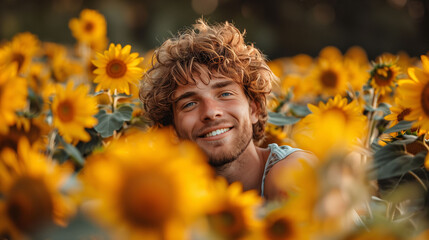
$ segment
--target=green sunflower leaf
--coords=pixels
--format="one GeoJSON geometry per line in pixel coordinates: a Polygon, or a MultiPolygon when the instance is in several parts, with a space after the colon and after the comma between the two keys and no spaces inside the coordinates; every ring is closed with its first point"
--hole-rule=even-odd
{"type": "Polygon", "coordinates": [[[104,110],[100,110],[95,116],[98,120],[98,124],[93,128],[104,138],[112,136],[114,131],[120,129],[125,121],[129,121],[131,119],[133,110],[131,106],[125,105],[123,105],[117,109],[114,113],[108,113],[104,110]]]}
{"type": "Polygon", "coordinates": [[[78,149],[74,146],[73,145],[66,142],[64,140],[61,136],[58,135],[57,138],[61,144],[64,148],[64,150],[71,158],[75,160],[75,162],[79,164],[79,166],[83,166],[85,161],[78,149]]]}
{"type": "Polygon", "coordinates": [[[384,131],[384,133],[390,133],[399,132],[405,130],[411,129],[413,122],[411,121],[406,121],[404,120],[397,123],[397,124],[390,128],[384,131]]]}
{"type": "Polygon", "coordinates": [[[268,115],[268,123],[275,124],[273,125],[280,126],[289,125],[297,123],[300,119],[295,117],[287,116],[281,113],[271,112],[269,112],[268,115]]]}
{"type": "Polygon", "coordinates": [[[410,154],[406,153],[403,145],[389,144],[377,151],[374,155],[374,161],[372,165],[368,170],[368,173],[371,178],[380,180],[389,178],[399,176],[408,172],[422,167],[427,152],[423,151],[415,155],[410,154]]]}

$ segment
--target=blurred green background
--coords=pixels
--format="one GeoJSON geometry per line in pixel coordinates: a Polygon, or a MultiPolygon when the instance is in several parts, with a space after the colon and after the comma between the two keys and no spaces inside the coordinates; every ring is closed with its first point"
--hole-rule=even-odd
{"type": "Polygon", "coordinates": [[[315,57],[323,47],[330,45],[338,47],[343,52],[353,45],[359,45],[367,51],[370,60],[384,52],[396,53],[402,49],[412,56],[426,54],[429,49],[429,0],[423,0],[267,0],[263,1],[253,0],[122,0],[0,0],[0,37],[2,41],[9,40],[17,33],[27,31],[34,33],[43,41],[50,41],[66,44],[74,44],[75,42],[68,27],[68,21],[74,17],[78,17],[81,10],[85,8],[96,9],[106,17],[110,42],[125,44],[131,44],[136,51],[146,51],[160,45],[168,37],[194,23],[197,18],[202,16],[210,22],[231,21],[241,30],[247,29],[246,41],[254,43],[271,59],[305,53],[315,57]]]}

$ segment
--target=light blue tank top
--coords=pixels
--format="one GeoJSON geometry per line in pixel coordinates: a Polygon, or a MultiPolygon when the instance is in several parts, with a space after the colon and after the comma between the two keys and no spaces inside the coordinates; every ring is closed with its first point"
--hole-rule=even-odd
{"type": "Polygon", "coordinates": [[[269,150],[270,148],[270,153],[266,162],[262,179],[261,188],[261,197],[264,197],[264,188],[265,180],[266,176],[272,167],[278,162],[282,160],[292,153],[296,151],[302,149],[296,148],[294,148],[286,145],[282,146],[279,146],[275,143],[273,143],[268,145],[269,150]]]}

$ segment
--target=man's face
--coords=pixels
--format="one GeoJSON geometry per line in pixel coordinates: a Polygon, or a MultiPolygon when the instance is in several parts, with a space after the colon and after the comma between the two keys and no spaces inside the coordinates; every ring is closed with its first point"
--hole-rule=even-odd
{"type": "Polygon", "coordinates": [[[242,87],[232,80],[218,75],[212,78],[207,86],[196,76],[196,85],[192,81],[186,85],[178,87],[173,96],[174,125],[177,133],[180,138],[190,140],[197,143],[202,150],[208,155],[210,164],[215,167],[220,166],[233,161],[246,149],[252,140],[253,130],[252,125],[258,121],[256,104],[248,100],[243,91],[242,87]]]}

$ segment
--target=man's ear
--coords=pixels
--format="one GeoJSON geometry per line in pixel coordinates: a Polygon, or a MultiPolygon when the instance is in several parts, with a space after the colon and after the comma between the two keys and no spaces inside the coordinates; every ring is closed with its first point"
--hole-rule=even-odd
{"type": "Polygon", "coordinates": [[[257,103],[253,100],[251,100],[249,104],[250,108],[250,119],[252,123],[252,124],[256,124],[258,122],[259,118],[260,107],[258,103],[257,103]]]}

